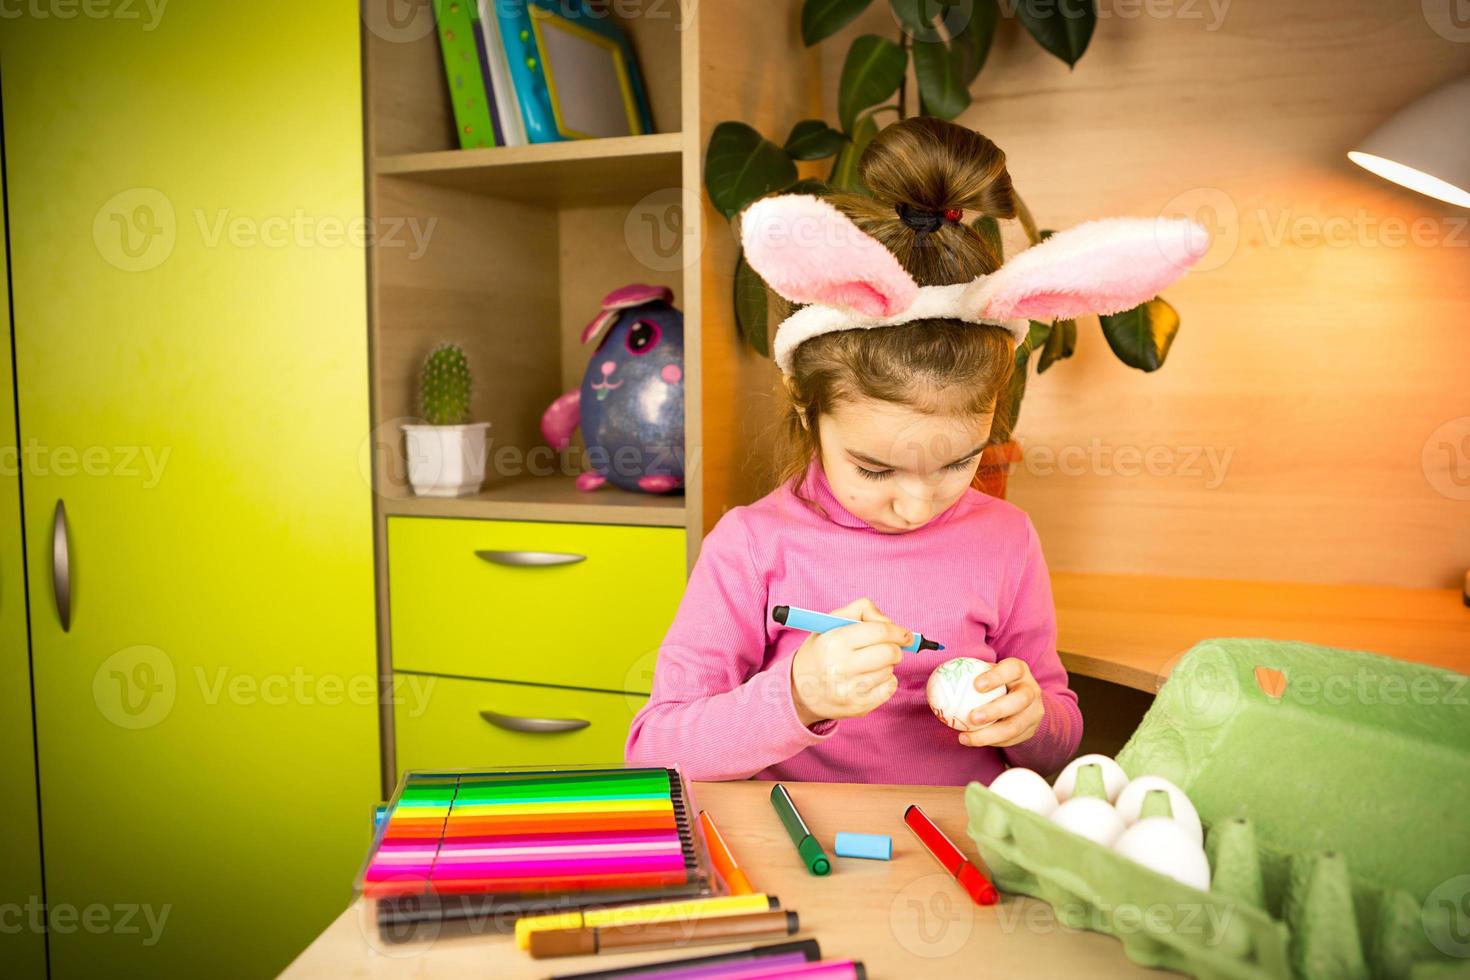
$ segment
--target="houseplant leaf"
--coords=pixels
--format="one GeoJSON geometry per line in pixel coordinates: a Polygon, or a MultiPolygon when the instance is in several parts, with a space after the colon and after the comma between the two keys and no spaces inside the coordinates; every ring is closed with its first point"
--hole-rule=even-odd
{"type": "Polygon", "coordinates": [[[999,17],[998,0],[960,0],[944,9],[943,21],[951,40],[951,55],[963,84],[968,89],[983,67],[991,46],[999,17]]]}
{"type": "Polygon", "coordinates": [[[914,68],[924,113],[948,120],[955,118],[969,106],[971,100],[966,86],[960,76],[959,67],[949,45],[942,41],[927,42],[915,40],[912,46],[914,68]]]}
{"type": "Polygon", "coordinates": [[[823,159],[834,155],[846,144],[847,138],[844,134],[829,127],[824,121],[817,119],[809,119],[798,122],[793,128],[785,143],[784,149],[795,160],[814,160],[823,159]]]}
{"type": "Polygon", "coordinates": [[[798,177],[795,164],[785,150],[765,139],[755,130],[744,123],[727,121],[716,126],[708,144],[705,165],[705,183],[712,202],[729,220],[751,202],[767,193],[791,185],[798,177]]]}
{"type": "MultiPolygon", "coordinates": [[[[1075,320],[1060,320],[1053,325],[1044,340],[1037,368],[1038,373],[1043,373],[1056,362],[1073,356],[1076,348],[1077,330],[1075,320]]],[[[1038,324],[1034,320],[1032,326],[1033,332],[1038,324]]]]}
{"type": "Polygon", "coordinates": [[[1028,32],[1048,51],[1071,66],[1075,65],[1085,52],[1097,22],[1095,0],[1017,0],[1016,15],[1028,32]]]}
{"type": "Polygon", "coordinates": [[[738,258],[734,279],[734,303],[737,325],[742,336],[749,345],[763,356],[769,356],[768,334],[769,330],[769,315],[767,287],[764,281],[746,261],[742,251],[738,258]]]}
{"type": "Polygon", "coordinates": [[[801,12],[801,30],[804,43],[811,46],[832,35],[860,15],[869,5],[872,0],[804,0],[801,12]]]}
{"type": "Polygon", "coordinates": [[[866,189],[862,183],[858,167],[863,151],[877,134],[878,126],[872,114],[866,114],[859,118],[856,130],[851,139],[838,153],[828,182],[832,188],[847,191],[866,193],[866,189]]]}
{"type": "Polygon", "coordinates": [[[934,41],[941,36],[934,26],[934,19],[945,9],[942,0],[890,0],[890,6],[902,29],[916,41],[934,41]]]}
{"type": "Polygon", "coordinates": [[[854,135],[858,116],[862,111],[879,103],[891,96],[899,87],[907,66],[907,55],[897,43],[876,35],[862,35],[854,41],[845,61],[839,84],[839,117],[844,134],[854,135]]]}
{"type": "Polygon", "coordinates": [[[1116,355],[1127,365],[1145,371],[1153,371],[1162,366],[1179,328],[1180,320],[1177,311],[1163,298],[1156,298],[1128,311],[1099,318],[1104,335],[1116,355]]]}

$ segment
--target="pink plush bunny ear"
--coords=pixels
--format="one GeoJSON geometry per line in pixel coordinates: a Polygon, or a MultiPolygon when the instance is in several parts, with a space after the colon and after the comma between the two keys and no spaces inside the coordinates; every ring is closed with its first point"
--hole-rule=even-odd
{"type": "Polygon", "coordinates": [[[774,291],[792,302],[846,308],[870,317],[885,318],[899,314],[911,305],[917,294],[917,284],[890,252],[829,203],[812,195],[788,194],[759,199],[744,211],[741,222],[741,236],[746,260],[774,291]]]}
{"type": "Polygon", "coordinates": [[[1183,275],[1209,248],[1209,234],[1203,227],[1185,219],[1108,218],[1087,222],[1058,233],[1015,256],[993,274],[975,285],[979,315],[991,320],[1030,319],[1045,321],[1069,319],[1086,314],[1111,314],[1127,310],[1156,297],[1160,291],[1183,275]]]}

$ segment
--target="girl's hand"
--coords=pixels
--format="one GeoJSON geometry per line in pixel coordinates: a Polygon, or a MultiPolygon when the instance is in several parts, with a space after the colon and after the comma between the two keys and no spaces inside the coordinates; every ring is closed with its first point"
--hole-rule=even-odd
{"type": "Polygon", "coordinates": [[[865,715],[889,700],[899,687],[892,669],[903,657],[900,647],[912,641],[912,634],[881,613],[870,599],[862,598],[830,613],[837,616],[861,621],[807,636],[792,658],[791,690],[794,707],[803,724],[809,726],[823,720],[865,715]]]}
{"type": "Polygon", "coordinates": [[[987,726],[978,730],[960,734],[959,739],[962,744],[974,747],[989,745],[999,747],[1015,745],[1028,739],[1035,734],[1044,716],[1044,706],[1039,685],[1034,679],[1026,662],[1017,658],[1008,658],[998,662],[993,668],[976,677],[974,683],[977,691],[983,692],[1004,685],[1008,688],[1007,693],[972,712],[969,719],[971,724],[987,726]]]}

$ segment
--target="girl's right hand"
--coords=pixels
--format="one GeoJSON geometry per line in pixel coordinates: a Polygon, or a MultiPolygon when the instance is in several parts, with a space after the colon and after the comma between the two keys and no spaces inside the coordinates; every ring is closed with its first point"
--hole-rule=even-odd
{"type": "Polygon", "coordinates": [[[892,697],[899,685],[892,668],[902,659],[901,647],[913,641],[912,634],[879,611],[869,598],[860,598],[829,614],[860,621],[808,636],[792,658],[791,690],[794,707],[803,724],[809,726],[823,720],[866,715],[892,697]]]}

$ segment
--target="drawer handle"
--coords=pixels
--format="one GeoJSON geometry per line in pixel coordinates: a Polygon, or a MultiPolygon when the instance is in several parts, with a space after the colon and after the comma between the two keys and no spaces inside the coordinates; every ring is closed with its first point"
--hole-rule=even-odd
{"type": "Polygon", "coordinates": [[[479,550],[475,554],[483,560],[493,564],[518,567],[557,566],[577,563],[586,560],[586,555],[577,553],[521,550],[479,550]]]}
{"type": "Polygon", "coordinates": [[[479,715],[486,721],[496,726],[509,731],[534,734],[568,732],[586,728],[592,723],[584,719],[565,719],[512,716],[488,710],[482,710],[479,715]]]}

